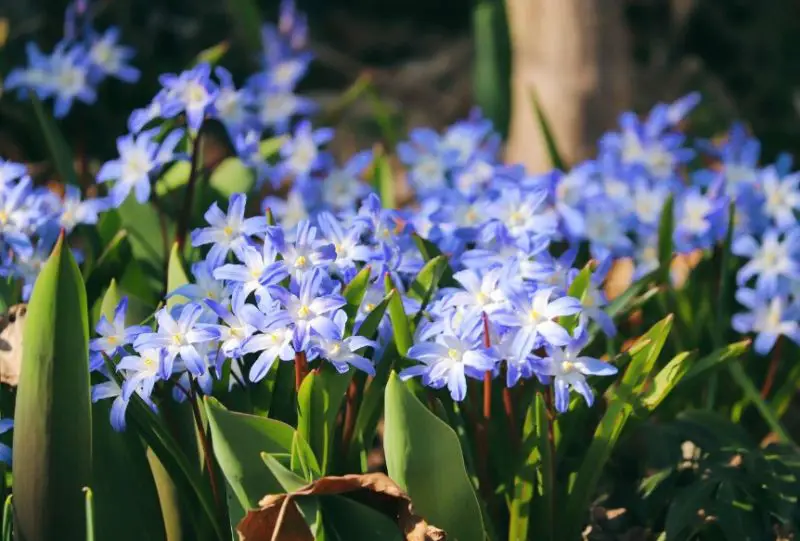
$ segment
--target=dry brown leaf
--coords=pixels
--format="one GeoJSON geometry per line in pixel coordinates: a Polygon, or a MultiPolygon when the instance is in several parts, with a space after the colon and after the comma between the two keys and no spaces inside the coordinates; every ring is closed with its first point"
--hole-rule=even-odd
{"type": "Polygon", "coordinates": [[[411,500],[389,477],[382,473],[374,473],[363,475],[352,475],[324,477],[290,494],[270,495],[264,497],[259,503],[260,509],[249,511],[243,520],[236,526],[240,541],[313,541],[313,537],[292,499],[299,496],[344,495],[356,501],[384,514],[393,520],[404,534],[406,541],[446,541],[447,536],[443,531],[428,524],[414,513],[411,500]],[[277,524],[280,528],[278,537],[273,538],[277,524]],[[279,520],[282,507],[285,507],[283,519],[279,520]]]}
{"type": "Polygon", "coordinates": [[[18,382],[22,357],[24,323],[27,309],[25,304],[20,304],[10,307],[7,313],[0,318],[0,383],[16,386],[18,382]]]}

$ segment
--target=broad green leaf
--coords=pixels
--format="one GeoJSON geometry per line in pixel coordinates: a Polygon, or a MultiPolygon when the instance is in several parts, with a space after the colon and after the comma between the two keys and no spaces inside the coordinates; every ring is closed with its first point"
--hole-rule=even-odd
{"type": "Polygon", "coordinates": [[[30,97],[36,117],[50,155],[60,178],[64,183],[75,185],[79,184],[77,176],[74,167],[73,154],[66,140],[51,116],[44,109],[41,102],[34,92],[30,92],[30,97]]]}
{"type": "Polygon", "coordinates": [[[157,496],[165,531],[166,541],[181,541],[190,534],[184,532],[185,523],[180,503],[181,495],[175,482],[152,448],[148,447],[146,451],[146,456],[156,488],[157,496]]]}
{"type": "Polygon", "coordinates": [[[682,352],[677,355],[665,366],[658,373],[651,382],[647,391],[642,398],[640,405],[650,411],[655,410],[671,391],[675,388],[691,369],[692,363],[694,357],[692,352],[682,352]]]}
{"type": "MultiPolygon", "coordinates": [[[[423,258],[427,263],[438,256],[443,256],[447,258],[434,243],[414,233],[412,237],[423,258]]],[[[454,280],[452,267],[450,265],[448,260],[439,282],[439,287],[449,287],[458,286],[458,283],[454,280]]]]}
{"type": "Polygon", "coordinates": [[[117,539],[121,541],[156,540],[164,539],[166,535],[156,486],[144,446],[135,431],[130,429],[123,432],[115,432],[110,423],[111,400],[101,400],[94,404],[92,410],[92,432],[93,486],[95,497],[97,539],[117,539]]]}
{"type": "Polygon", "coordinates": [[[409,297],[419,301],[421,304],[420,314],[430,301],[436,288],[448,265],[446,257],[440,255],[435,257],[427,262],[417,274],[410,285],[408,292],[409,297]]]}
{"type": "Polygon", "coordinates": [[[381,153],[375,157],[373,169],[373,186],[375,190],[380,196],[383,207],[391,209],[396,208],[396,186],[393,174],[389,160],[385,154],[381,153]]]}
{"type": "Polygon", "coordinates": [[[186,185],[188,181],[191,171],[191,164],[186,161],[178,161],[169,166],[158,179],[155,184],[155,192],[161,199],[171,192],[177,190],[186,185]]]}
{"type": "Polygon", "coordinates": [[[228,157],[221,162],[214,170],[211,174],[209,181],[210,186],[220,194],[227,198],[236,193],[247,193],[253,188],[255,181],[253,172],[239,158],[233,157],[228,157]]]}
{"type": "MultiPolygon", "coordinates": [[[[240,413],[228,411],[214,399],[206,397],[205,403],[211,431],[214,454],[222,469],[224,476],[234,492],[243,509],[257,508],[259,500],[266,494],[282,493],[283,485],[265,468],[260,453],[291,454],[295,431],[288,425],[276,420],[240,413]]],[[[308,467],[319,473],[319,468],[315,463],[308,467]]]]}
{"type": "Polygon", "coordinates": [[[387,273],[385,276],[385,288],[387,295],[393,291],[398,292],[390,298],[387,309],[391,320],[394,339],[397,351],[401,356],[405,356],[413,341],[408,318],[405,312],[400,293],[392,281],[391,276],[387,273]]]}
{"type": "MultiPolygon", "coordinates": [[[[180,287],[189,283],[189,280],[182,261],[178,244],[175,242],[172,247],[169,258],[167,274],[167,289],[168,295],[180,287]]],[[[182,300],[177,296],[172,296],[167,298],[166,302],[167,308],[171,308],[182,300]]]]}
{"type": "Polygon", "coordinates": [[[736,359],[743,355],[750,347],[751,340],[748,339],[730,344],[722,348],[716,350],[695,362],[690,366],[688,372],[683,379],[684,382],[705,374],[710,371],[716,368],[727,361],[736,359]]]}
{"type": "MultiPolygon", "coordinates": [[[[521,460],[514,477],[513,496],[510,507],[509,530],[509,541],[523,541],[529,539],[529,529],[531,521],[532,506],[535,487],[538,487],[538,500],[547,511],[547,502],[552,502],[554,497],[554,459],[548,436],[548,413],[543,395],[537,392],[527,411],[523,427],[525,439],[522,443],[521,460]]],[[[548,512],[540,512],[536,518],[542,519],[535,532],[546,535],[545,539],[552,539],[553,528],[552,517],[548,512]]]]}
{"type": "Polygon", "coordinates": [[[264,140],[260,142],[259,150],[262,157],[266,160],[277,154],[282,146],[287,142],[288,138],[287,136],[275,136],[264,140]]]}
{"type": "Polygon", "coordinates": [[[670,275],[670,270],[673,254],[674,212],[674,196],[670,194],[663,206],[659,223],[658,238],[659,271],[662,283],[668,284],[671,282],[670,275]]]}
{"type": "Polygon", "coordinates": [[[168,250],[174,236],[174,225],[170,219],[165,216],[167,238],[165,241],[161,226],[161,219],[157,210],[149,203],[139,204],[131,194],[117,210],[124,226],[128,231],[134,257],[150,264],[149,270],[157,273],[155,277],[163,276],[164,264],[168,255],[168,250]]]}
{"type": "Polygon", "coordinates": [[[560,154],[556,140],[550,124],[543,109],[542,108],[535,91],[532,88],[530,95],[535,115],[544,141],[546,145],[551,164],[554,168],[562,171],[566,171],[567,167],[560,154]]]}
{"type": "MultiPolygon", "coordinates": [[[[298,422],[297,427],[298,431],[309,443],[313,452],[317,456],[323,473],[327,472],[332,444],[333,428],[328,422],[332,417],[335,423],[336,412],[332,412],[331,397],[326,387],[321,371],[312,370],[304,379],[297,394],[298,422]]],[[[331,378],[336,377],[331,374],[331,378]]]]}
{"type": "Polygon", "coordinates": [[[92,306],[101,295],[102,291],[112,279],[121,280],[131,259],[132,253],[132,248],[127,231],[123,229],[117,232],[100,255],[86,278],[87,301],[92,306]]]}
{"type": "Polygon", "coordinates": [[[475,102],[492,122],[494,127],[503,137],[507,136],[510,118],[511,88],[511,48],[504,4],[503,0],[481,0],[472,9],[472,23],[475,52],[473,63],[473,87],[475,102]]]}
{"type": "Polygon", "coordinates": [[[654,325],[638,342],[649,342],[632,356],[619,384],[608,391],[610,403],[597,428],[571,487],[561,527],[568,539],[578,538],[585,521],[586,512],[593,497],[602,472],[634,407],[634,403],[646,388],[648,378],[653,369],[672,326],[672,316],[670,315],[654,325]]]}
{"type": "Polygon", "coordinates": [[[85,289],[79,269],[69,249],[65,246],[63,233],[37,278],[28,306],[24,336],[23,357],[16,401],[13,455],[15,534],[20,540],[59,539],[66,531],[80,540],[85,534],[82,488],[91,484],[91,413],[88,362],[88,312],[85,289]]]}
{"type": "Polygon", "coordinates": [[[333,495],[320,498],[326,533],[332,540],[351,541],[401,541],[405,539],[397,525],[386,515],[357,501],[343,496],[333,495]]]}
{"type": "Polygon", "coordinates": [[[264,378],[257,383],[251,384],[250,391],[250,399],[255,413],[261,416],[267,417],[270,411],[274,395],[278,371],[282,363],[278,358],[273,364],[264,378]]]}
{"type": "Polygon", "coordinates": [[[385,409],[384,448],[389,476],[409,495],[417,512],[431,523],[441,528],[460,541],[484,541],[485,533],[480,506],[472,484],[467,474],[458,437],[452,429],[427,409],[406,387],[395,373],[391,373],[386,388],[385,409]]]}

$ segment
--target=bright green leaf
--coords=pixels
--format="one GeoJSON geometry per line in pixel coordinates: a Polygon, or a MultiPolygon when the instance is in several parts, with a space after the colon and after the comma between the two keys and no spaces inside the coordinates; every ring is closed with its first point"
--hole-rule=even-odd
{"type": "Polygon", "coordinates": [[[236,193],[247,193],[253,188],[255,181],[253,171],[242,162],[239,158],[233,157],[228,157],[221,162],[214,170],[211,175],[209,181],[210,186],[220,194],[227,198],[236,193]]]}
{"type": "Polygon", "coordinates": [[[35,92],[29,92],[34,111],[36,117],[50,154],[59,176],[63,182],[73,185],[79,184],[73,161],[73,154],[66,140],[51,116],[45,111],[35,92]]]}
{"type": "MultiPolygon", "coordinates": [[[[182,261],[178,244],[175,242],[172,247],[169,258],[167,276],[167,294],[172,293],[180,287],[189,283],[189,280],[182,261]]],[[[167,307],[170,308],[181,301],[178,296],[172,296],[167,298],[166,303],[167,307]]]]}

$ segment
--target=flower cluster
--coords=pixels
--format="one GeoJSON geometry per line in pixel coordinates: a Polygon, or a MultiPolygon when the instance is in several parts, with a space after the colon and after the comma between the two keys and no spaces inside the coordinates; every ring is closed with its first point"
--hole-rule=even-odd
{"type": "Polygon", "coordinates": [[[34,91],[39,99],[54,98],[54,115],[61,118],[69,112],[75,100],[90,104],[96,102],[98,85],[110,77],[129,83],[135,83],[140,77],[140,71],[128,63],[134,55],[133,49],[120,44],[119,29],[113,26],[100,33],[92,27],[87,2],[77,1],[67,7],[64,37],[49,55],[42,52],[35,43],[27,43],[28,67],[12,70],[4,82],[6,89],[17,89],[20,97],[25,97],[28,91],[34,91]]]}
{"type": "Polygon", "coordinates": [[[78,224],[96,224],[101,213],[109,207],[104,198],[83,199],[79,187],[71,185],[64,186],[63,198],[44,187],[35,187],[25,165],[0,159],[0,245],[3,255],[0,261],[0,274],[6,278],[20,278],[23,282],[22,298],[26,301],[41,267],[49,255],[59,232],[63,228],[69,234],[78,224]]]}

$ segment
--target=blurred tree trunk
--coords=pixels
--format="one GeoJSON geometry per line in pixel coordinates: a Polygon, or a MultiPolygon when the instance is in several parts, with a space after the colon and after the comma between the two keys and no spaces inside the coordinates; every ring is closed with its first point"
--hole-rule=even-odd
{"type": "Polygon", "coordinates": [[[552,166],[533,106],[534,92],[551,127],[562,158],[569,165],[594,155],[597,138],[614,125],[618,114],[631,106],[633,60],[623,11],[624,3],[618,0],[506,0],[513,51],[511,124],[507,152],[509,161],[524,163],[531,172],[545,171],[552,166]]]}

